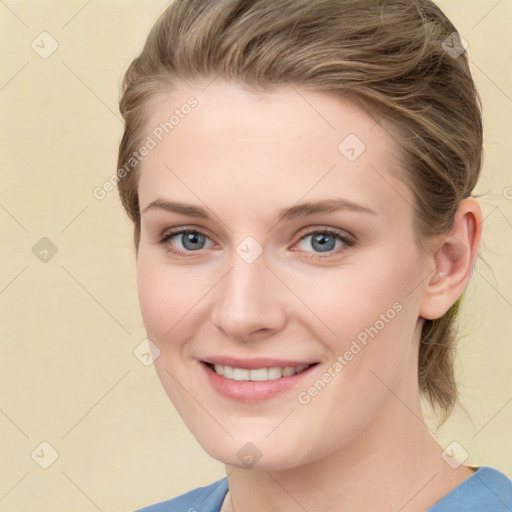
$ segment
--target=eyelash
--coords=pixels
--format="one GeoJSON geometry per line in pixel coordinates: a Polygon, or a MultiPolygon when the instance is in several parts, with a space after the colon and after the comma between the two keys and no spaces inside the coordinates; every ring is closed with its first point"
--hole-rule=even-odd
{"type": "MultiPolygon", "coordinates": [[[[306,251],[298,251],[308,254],[312,254],[316,256],[307,256],[305,257],[316,259],[323,259],[331,257],[351,247],[355,244],[355,239],[351,236],[343,234],[340,232],[331,228],[320,229],[316,228],[301,234],[301,236],[297,243],[312,235],[319,234],[329,235],[343,243],[343,246],[331,251],[326,251],[326,256],[322,256],[322,252],[306,251]]],[[[178,228],[168,232],[157,239],[157,244],[162,245],[166,245],[166,250],[170,253],[180,256],[187,257],[201,256],[199,254],[193,255],[194,252],[200,253],[202,250],[192,251],[182,251],[173,247],[166,243],[174,236],[185,233],[189,233],[202,235],[210,240],[210,239],[206,234],[199,230],[190,228],[178,228]]]]}

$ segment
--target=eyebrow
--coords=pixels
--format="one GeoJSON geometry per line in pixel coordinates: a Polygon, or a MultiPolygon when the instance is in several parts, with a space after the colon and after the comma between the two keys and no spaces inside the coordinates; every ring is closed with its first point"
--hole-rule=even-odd
{"type": "MultiPolygon", "coordinates": [[[[330,213],[342,210],[346,210],[377,215],[375,211],[367,207],[346,199],[336,198],[337,199],[319,200],[321,201],[303,203],[279,210],[277,217],[277,222],[305,217],[316,214],[323,213],[330,213]]],[[[143,213],[151,209],[157,209],[192,217],[204,219],[211,218],[205,209],[192,205],[158,198],[153,201],[143,209],[143,213]]]]}

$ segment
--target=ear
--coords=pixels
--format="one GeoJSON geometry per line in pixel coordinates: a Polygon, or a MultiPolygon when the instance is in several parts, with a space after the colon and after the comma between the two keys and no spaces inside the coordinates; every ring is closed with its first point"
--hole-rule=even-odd
{"type": "Polygon", "coordinates": [[[435,269],[431,274],[430,280],[426,282],[424,295],[421,301],[419,314],[423,318],[432,320],[439,318],[448,311],[448,310],[463,293],[469,282],[478,251],[483,227],[483,219],[480,207],[477,201],[471,197],[460,202],[454,217],[453,225],[448,233],[440,237],[436,237],[436,241],[431,253],[431,257],[427,259],[429,263],[434,265],[435,269]]]}

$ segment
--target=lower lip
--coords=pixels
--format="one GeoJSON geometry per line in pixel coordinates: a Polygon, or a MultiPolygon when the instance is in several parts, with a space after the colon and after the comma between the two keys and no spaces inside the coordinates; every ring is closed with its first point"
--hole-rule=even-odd
{"type": "Polygon", "coordinates": [[[264,381],[239,381],[226,378],[218,374],[211,369],[204,363],[199,362],[211,386],[220,394],[228,398],[247,403],[255,403],[267,400],[298,385],[305,377],[309,376],[317,365],[312,365],[301,373],[286,377],[264,381]]]}

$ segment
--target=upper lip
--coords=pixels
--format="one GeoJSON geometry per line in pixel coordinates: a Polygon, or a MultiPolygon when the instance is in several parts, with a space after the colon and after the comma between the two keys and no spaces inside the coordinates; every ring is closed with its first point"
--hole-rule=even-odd
{"type": "Polygon", "coordinates": [[[237,358],[226,356],[213,356],[203,359],[203,362],[236,368],[247,369],[254,369],[276,367],[296,367],[304,365],[309,365],[317,363],[319,361],[303,360],[288,360],[262,357],[252,358],[237,358]]]}

